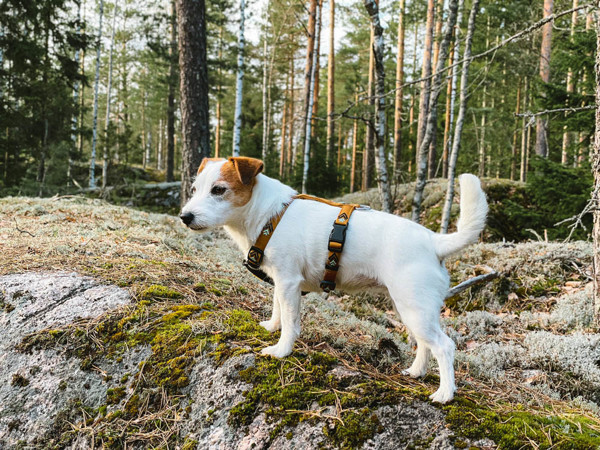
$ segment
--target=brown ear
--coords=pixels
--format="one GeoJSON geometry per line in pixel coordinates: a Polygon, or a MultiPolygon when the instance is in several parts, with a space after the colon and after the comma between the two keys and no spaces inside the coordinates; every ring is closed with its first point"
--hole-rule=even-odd
{"type": "Polygon", "coordinates": [[[264,166],[263,162],[259,160],[254,158],[242,157],[230,157],[229,160],[234,166],[240,180],[242,184],[247,185],[251,183],[254,177],[256,177],[262,171],[264,166]]]}
{"type": "Polygon", "coordinates": [[[222,158],[204,158],[201,163],[198,169],[197,174],[198,175],[201,173],[206,166],[208,162],[212,162],[225,160],[222,158]]]}

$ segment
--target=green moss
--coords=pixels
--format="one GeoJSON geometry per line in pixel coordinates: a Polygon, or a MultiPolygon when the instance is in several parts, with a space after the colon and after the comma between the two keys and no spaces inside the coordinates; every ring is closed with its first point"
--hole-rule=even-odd
{"type": "Polygon", "coordinates": [[[338,448],[357,448],[367,440],[371,438],[378,432],[383,431],[383,428],[377,416],[367,407],[357,411],[344,411],[341,418],[343,423],[335,420],[333,428],[325,426],[323,430],[324,434],[331,439],[338,448]]]}
{"type": "Polygon", "coordinates": [[[30,383],[28,379],[19,374],[13,374],[11,384],[12,386],[23,387],[30,385],[28,384],[30,383]]]}
{"type": "Polygon", "coordinates": [[[114,388],[111,388],[107,390],[107,404],[111,405],[114,404],[118,404],[121,400],[126,395],[124,387],[118,387],[114,388]]]}
{"type": "Polygon", "coordinates": [[[184,297],[181,293],[165,286],[159,285],[152,285],[140,293],[140,297],[143,299],[178,299],[184,297]]]}
{"type": "Polygon", "coordinates": [[[473,439],[488,438],[494,440],[500,449],[519,449],[529,447],[531,442],[535,442],[542,449],[562,449],[577,450],[600,448],[600,433],[590,426],[591,422],[584,417],[575,416],[567,418],[554,416],[548,417],[524,411],[515,410],[508,413],[497,413],[482,405],[461,397],[456,397],[453,403],[443,408],[447,411],[446,419],[449,425],[458,435],[473,439]]]}
{"type": "Polygon", "coordinates": [[[195,440],[190,439],[186,439],[182,447],[181,446],[181,450],[192,450],[198,446],[199,444],[199,442],[195,440]]]}

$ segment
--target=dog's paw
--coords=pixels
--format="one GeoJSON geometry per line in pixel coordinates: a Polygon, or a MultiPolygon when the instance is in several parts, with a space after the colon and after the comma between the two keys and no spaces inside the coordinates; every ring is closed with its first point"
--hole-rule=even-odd
{"type": "Polygon", "coordinates": [[[420,378],[426,375],[426,370],[419,370],[415,369],[412,367],[409,368],[401,371],[402,375],[406,376],[410,376],[412,378],[420,378]]]}
{"type": "Polygon", "coordinates": [[[278,358],[283,358],[291,354],[291,350],[288,351],[287,349],[283,348],[278,345],[273,345],[275,346],[270,346],[263,349],[261,352],[262,355],[267,355],[272,356],[278,358]]]}
{"type": "Polygon", "coordinates": [[[261,321],[259,324],[269,332],[274,332],[280,329],[280,324],[278,324],[271,320],[267,320],[269,321],[261,321]]]}
{"type": "Polygon", "coordinates": [[[428,397],[432,400],[432,401],[437,403],[444,404],[449,402],[453,399],[454,395],[454,391],[452,390],[443,390],[440,388],[433,394],[428,397]]]}

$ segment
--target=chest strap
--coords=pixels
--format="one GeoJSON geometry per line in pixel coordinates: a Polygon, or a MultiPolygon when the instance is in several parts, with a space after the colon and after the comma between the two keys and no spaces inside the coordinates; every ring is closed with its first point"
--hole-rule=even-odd
{"type": "MultiPolygon", "coordinates": [[[[329,253],[325,266],[325,270],[323,279],[320,284],[320,288],[325,292],[329,292],[335,289],[336,285],[336,279],[340,264],[341,255],[345,242],[346,234],[350,217],[354,211],[362,205],[355,204],[347,204],[334,202],[320,198],[298,193],[293,199],[299,199],[315,201],[342,208],[336,219],[329,237],[328,246],[329,253]]],[[[281,212],[268,221],[261,231],[254,245],[251,247],[243,264],[249,271],[260,279],[270,284],[274,284],[273,281],[260,267],[264,257],[264,251],[276,228],[288,207],[290,204],[286,204],[281,212]]]]}

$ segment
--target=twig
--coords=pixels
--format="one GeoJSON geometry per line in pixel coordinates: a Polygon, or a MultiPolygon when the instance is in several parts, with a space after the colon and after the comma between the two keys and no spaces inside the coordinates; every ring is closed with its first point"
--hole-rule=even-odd
{"type": "Polygon", "coordinates": [[[20,233],[24,233],[30,235],[31,237],[35,237],[35,235],[30,232],[29,231],[20,229],[17,222],[16,218],[13,217],[14,223],[15,221],[15,226],[16,230],[20,232],[20,233]]]}
{"type": "Polygon", "coordinates": [[[554,109],[546,110],[534,113],[530,112],[520,113],[515,113],[514,116],[517,117],[523,117],[532,118],[553,113],[562,112],[576,112],[586,110],[591,110],[596,109],[596,105],[587,105],[580,107],[569,107],[554,109]]]}
{"type": "Polygon", "coordinates": [[[488,282],[498,277],[499,273],[489,267],[485,267],[487,271],[487,273],[474,277],[463,282],[455,286],[448,291],[446,298],[452,297],[462,292],[475,284],[479,284],[484,282],[488,282]]]}

